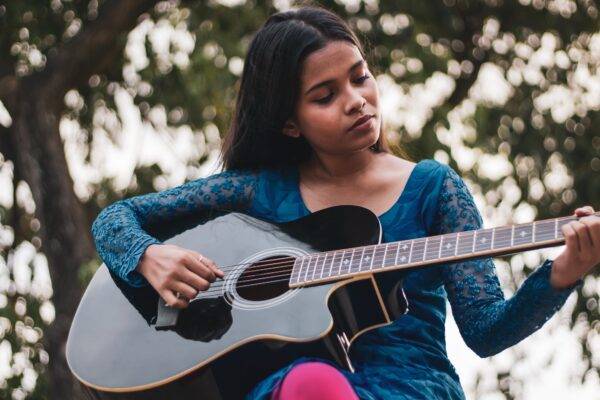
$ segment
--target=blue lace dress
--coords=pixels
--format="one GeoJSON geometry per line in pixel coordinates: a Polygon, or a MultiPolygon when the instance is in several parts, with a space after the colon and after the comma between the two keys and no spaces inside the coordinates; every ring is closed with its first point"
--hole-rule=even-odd
{"type": "MultiPolygon", "coordinates": [[[[491,356],[517,343],[542,326],[562,305],[573,289],[556,290],[548,283],[552,260],[547,260],[530,276],[510,299],[505,301],[491,257],[411,272],[404,281],[404,289],[411,305],[409,313],[387,326],[372,330],[360,336],[353,344],[351,355],[356,373],[344,372],[361,399],[465,399],[459,379],[446,353],[445,336],[446,298],[450,302],[459,330],[467,345],[482,357],[491,356]]],[[[105,208],[93,223],[92,230],[98,252],[105,263],[116,275],[134,286],[148,285],[147,281],[135,269],[141,256],[147,247],[190,227],[190,221],[213,209],[240,211],[261,219],[278,222],[293,220],[311,213],[301,199],[298,185],[299,175],[296,167],[256,172],[224,172],[190,182],[162,192],[143,195],[119,201],[105,208]]],[[[380,216],[384,242],[388,242],[458,231],[482,228],[482,219],[465,184],[453,169],[428,158],[417,163],[401,195],[393,206],[380,216]]],[[[247,395],[247,399],[266,399],[285,375],[296,364],[310,359],[302,358],[264,379],[247,395]]]]}

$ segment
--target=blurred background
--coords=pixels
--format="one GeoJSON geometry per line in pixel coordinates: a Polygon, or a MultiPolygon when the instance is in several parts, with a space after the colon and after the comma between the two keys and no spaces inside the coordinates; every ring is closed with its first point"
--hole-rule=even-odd
{"type": "MultiPolygon", "coordinates": [[[[229,126],[244,59],[252,35],[272,13],[295,6],[288,0],[170,0],[24,0],[0,2],[0,399],[69,399],[81,397],[64,359],[65,343],[72,316],[87,283],[100,263],[91,239],[90,226],[99,210],[118,199],[152,191],[159,191],[218,171],[217,158],[221,139],[229,126]]],[[[386,133],[392,143],[405,149],[413,159],[434,158],[455,168],[468,183],[487,227],[569,215],[578,207],[588,204],[600,209],[600,3],[595,0],[340,0],[318,2],[343,16],[364,40],[379,85],[386,133]]],[[[600,269],[596,269],[556,316],[528,339],[492,358],[480,359],[465,346],[450,315],[447,326],[448,351],[470,399],[599,399],[600,331],[599,315],[600,269]]],[[[544,259],[555,257],[562,248],[527,252],[494,260],[506,295],[510,296],[544,259]]]]}

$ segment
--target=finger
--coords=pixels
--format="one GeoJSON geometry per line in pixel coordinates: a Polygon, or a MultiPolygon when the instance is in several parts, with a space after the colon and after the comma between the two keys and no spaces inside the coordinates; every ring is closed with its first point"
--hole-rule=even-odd
{"type": "Polygon", "coordinates": [[[591,238],[588,231],[587,226],[579,221],[575,221],[571,223],[578,237],[580,252],[585,253],[591,253],[592,249],[592,243],[591,238]]]}
{"type": "Polygon", "coordinates": [[[224,277],[224,272],[220,269],[219,269],[214,261],[202,255],[198,255],[200,256],[202,262],[210,268],[211,268],[214,273],[218,276],[222,278],[224,277]]]}
{"type": "Polygon", "coordinates": [[[166,290],[162,292],[161,291],[161,296],[165,301],[165,302],[168,307],[179,308],[183,308],[187,307],[188,303],[188,300],[184,298],[177,298],[174,292],[170,290],[166,290]]]}
{"type": "Polygon", "coordinates": [[[192,253],[188,253],[184,260],[184,263],[187,268],[196,274],[206,279],[211,282],[215,282],[216,276],[213,270],[209,266],[205,265],[204,261],[202,260],[196,255],[192,253]]]}
{"type": "Polygon", "coordinates": [[[596,251],[600,250],[600,217],[590,216],[589,217],[585,217],[580,220],[581,223],[585,224],[588,228],[592,244],[592,246],[596,251]]]}
{"type": "Polygon", "coordinates": [[[195,255],[197,256],[201,263],[211,270],[215,275],[223,279],[224,275],[224,274],[222,270],[220,270],[212,260],[200,254],[196,253],[195,255]]]}
{"type": "Polygon", "coordinates": [[[579,216],[586,215],[590,215],[594,213],[594,211],[593,207],[589,206],[585,206],[583,207],[577,208],[574,213],[575,215],[579,216]]]}
{"type": "Polygon", "coordinates": [[[198,275],[194,272],[188,269],[184,269],[181,273],[179,279],[184,282],[196,289],[198,291],[206,290],[210,287],[210,282],[198,275]]]}
{"type": "Polygon", "coordinates": [[[181,281],[173,281],[170,286],[169,289],[175,291],[173,292],[179,293],[183,296],[188,299],[192,299],[195,298],[198,293],[198,290],[186,283],[181,281]]]}
{"type": "Polygon", "coordinates": [[[565,238],[566,245],[568,249],[578,252],[580,251],[576,233],[570,223],[568,224],[563,225],[561,229],[565,238]]]}

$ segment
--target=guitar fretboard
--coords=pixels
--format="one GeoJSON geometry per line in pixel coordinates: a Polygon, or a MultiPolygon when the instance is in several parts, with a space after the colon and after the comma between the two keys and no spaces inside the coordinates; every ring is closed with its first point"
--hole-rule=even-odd
{"type": "MultiPolygon", "coordinates": [[[[350,248],[311,254],[296,258],[289,283],[291,287],[304,285],[352,276],[363,273],[379,272],[392,269],[409,268],[448,262],[455,262],[468,259],[507,254],[533,249],[558,245],[564,242],[561,227],[579,217],[571,216],[538,221],[530,223],[469,231],[465,231],[388,243],[350,248]]],[[[600,216],[600,211],[594,214],[600,216]]]]}

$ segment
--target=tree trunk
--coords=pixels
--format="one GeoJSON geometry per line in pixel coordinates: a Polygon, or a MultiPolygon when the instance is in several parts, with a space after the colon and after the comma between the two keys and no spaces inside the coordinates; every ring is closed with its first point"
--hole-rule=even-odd
{"type": "Polygon", "coordinates": [[[50,379],[50,392],[47,397],[54,399],[74,399],[83,397],[66,363],[65,346],[71,320],[82,293],[78,280],[78,272],[81,265],[93,258],[95,251],[84,208],[74,192],[72,179],[69,173],[59,130],[59,123],[64,107],[64,95],[68,90],[86,83],[91,75],[103,73],[123,54],[116,38],[134,28],[139,16],[150,8],[158,0],[107,0],[103,5],[96,20],[87,24],[81,32],[49,58],[44,70],[21,79],[6,75],[0,78],[0,98],[8,110],[13,121],[9,129],[2,129],[6,147],[11,148],[13,160],[22,180],[29,184],[36,206],[35,215],[40,221],[41,250],[47,258],[53,289],[53,301],[56,312],[55,320],[45,331],[44,342],[50,358],[48,374],[50,379]]]}
{"type": "Polygon", "coordinates": [[[62,106],[62,97],[52,97],[40,90],[39,79],[26,80],[20,88],[9,139],[15,152],[14,161],[21,174],[21,179],[27,182],[31,190],[36,206],[35,214],[41,223],[39,235],[42,240],[41,251],[47,256],[53,288],[53,301],[56,312],[54,322],[45,331],[45,345],[50,357],[49,373],[52,393],[51,398],[62,399],[74,398],[72,377],[65,358],[65,342],[72,317],[82,293],[78,280],[79,267],[94,256],[94,248],[83,207],[74,193],[72,179],[69,173],[59,132],[60,110],[62,106]]]}

